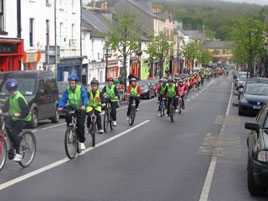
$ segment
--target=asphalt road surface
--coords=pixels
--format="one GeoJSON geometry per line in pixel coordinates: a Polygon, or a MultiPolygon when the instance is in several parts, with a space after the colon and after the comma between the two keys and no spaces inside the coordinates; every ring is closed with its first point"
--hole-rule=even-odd
{"type": "Polygon", "coordinates": [[[247,189],[247,173],[246,169],[247,153],[246,140],[248,131],[243,128],[246,121],[252,121],[253,117],[238,117],[238,108],[231,106],[237,97],[232,95],[232,78],[222,77],[208,81],[200,90],[191,93],[186,102],[186,108],[181,115],[176,114],[175,123],[171,123],[168,117],[158,117],[156,99],[142,100],[135,124],[131,128],[126,121],[126,106],[121,106],[118,112],[118,126],[114,131],[97,136],[97,148],[91,148],[91,137],[87,135],[87,150],[73,160],[67,160],[64,148],[64,136],[66,127],[63,119],[60,124],[53,124],[43,121],[34,132],[37,140],[37,152],[35,160],[31,166],[24,169],[12,161],[7,161],[5,168],[0,174],[0,201],[7,201],[117,201],[205,201],[209,200],[214,201],[267,200],[267,197],[255,198],[250,196],[247,189]]]}

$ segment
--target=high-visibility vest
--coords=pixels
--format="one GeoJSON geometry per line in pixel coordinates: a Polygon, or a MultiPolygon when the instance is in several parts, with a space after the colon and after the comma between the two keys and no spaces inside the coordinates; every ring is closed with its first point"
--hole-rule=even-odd
{"type": "Polygon", "coordinates": [[[108,97],[111,101],[112,102],[118,102],[118,99],[115,99],[115,95],[116,97],[115,92],[115,85],[112,85],[110,90],[110,88],[107,84],[106,86],[106,93],[107,99],[108,97]]]}
{"type": "Polygon", "coordinates": [[[80,109],[82,105],[81,89],[81,86],[79,85],[77,85],[74,92],[70,89],[70,87],[67,88],[68,93],[68,97],[70,106],[74,108],[75,109],[80,109]]]}
{"type": "Polygon", "coordinates": [[[90,96],[88,100],[88,105],[86,111],[87,113],[92,111],[94,106],[95,108],[96,106],[95,110],[101,112],[101,106],[100,93],[99,89],[96,91],[95,98],[92,91],[92,88],[89,93],[90,95],[90,96]]]}
{"type": "Polygon", "coordinates": [[[184,94],[185,88],[184,84],[181,88],[181,86],[178,86],[178,88],[180,96],[183,96],[184,94]]]}
{"type": "MultiPolygon", "coordinates": [[[[18,93],[14,96],[10,95],[9,102],[9,113],[10,115],[14,115],[15,113],[19,113],[19,114],[21,113],[21,109],[19,105],[18,100],[20,98],[22,98],[26,104],[27,106],[28,104],[28,103],[23,95],[19,92],[16,92],[18,93]]],[[[16,117],[12,117],[13,122],[14,121],[18,120],[31,121],[31,112],[28,112],[30,113],[26,116],[28,117],[22,118],[16,117]]]]}
{"type": "Polygon", "coordinates": [[[166,85],[161,85],[160,88],[160,95],[163,95],[166,89],[166,85]]]}
{"type": "Polygon", "coordinates": [[[167,96],[168,98],[172,98],[176,96],[176,87],[174,83],[170,88],[170,85],[167,86],[168,91],[167,92],[167,96]]]}
{"type": "Polygon", "coordinates": [[[130,96],[131,97],[137,97],[138,93],[138,86],[137,84],[135,88],[134,89],[131,85],[130,96]]]}

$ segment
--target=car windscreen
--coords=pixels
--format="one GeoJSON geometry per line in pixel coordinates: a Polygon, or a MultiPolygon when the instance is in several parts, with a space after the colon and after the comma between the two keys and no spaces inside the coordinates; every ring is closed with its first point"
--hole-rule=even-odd
{"type": "Polygon", "coordinates": [[[57,83],[58,85],[59,94],[61,94],[66,90],[69,85],[67,81],[66,83],[57,83]]]}
{"type": "Polygon", "coordinates": [[[268,96],[268,85],[247,85],[246,89],[245,90],[245,94],[253,95],[268,96]]]}
{"type": "Polygon", "coordinates": [[[138,82],[138,84],[140,87],[144,87],[148,86],[148,83],[146,82],[138,82]]]}
{"type": "Polygon", "coordinates": [[[247,79],[247,77],[241,77],[240,76],[239,81],[246,81],[247,79]]]}
{"type": "MultiPolygon", "coordinates": [[[[16,80],[18,83],[18,90],[25,96],[31,96],[35,94],[36,88],[36,79],[32,78],[16,78],[16,80]]],[[[0,78],[0,94],[6,96],[10,95],[9,94],[9,93],[5,86],[7,80],[0,78]]]]}

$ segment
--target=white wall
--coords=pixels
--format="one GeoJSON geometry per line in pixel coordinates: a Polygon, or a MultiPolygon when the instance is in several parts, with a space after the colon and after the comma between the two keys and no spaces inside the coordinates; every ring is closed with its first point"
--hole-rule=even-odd
{"type": "Polygon", "coordinates": [[[57,28],[57,43],[61,48],[61,58],[76,57],[80,57],[80,23],[81,15],[80,0],[57,0],[57,6],[56,4],[57,14],[56,20],[57,28]],[[72,28],[72,25],[74,25],[74,28],[72,28]],[[73,31],[73,36],[72,34],[73,31]]]}
{"type": "Polygon", "coordinates": [[[13,0],[4,0],[4,28],[8,35],[0,35],[0,37],[5,38],[17,38],[17,1],[13,0]]]}

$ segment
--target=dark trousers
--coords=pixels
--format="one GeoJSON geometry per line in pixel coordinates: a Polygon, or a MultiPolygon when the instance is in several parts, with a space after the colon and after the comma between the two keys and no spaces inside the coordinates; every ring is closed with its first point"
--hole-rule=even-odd
{"type": "Polygon", "coordinates": [[[10,139],[13,144],[17,154],[21,153],[20,152],[20,139],[19,135],[22,130],[27,124],[27,122],[22,120],[18,120],[14,121],[10,118],[9,118],[6,123],[7,127],[7,131],[9,134],[10,139]]]}
{"type": "Polygon", "coordinates": [[[183,95],[182,97],[181,95],[182,103],[182,107],[186,106],[185,105],[184,98],[185,100],[185,95],[183,95]]]}
{"type": "Polygon", "coordinates": [[[136,108],[138,108],[140,101],[138,97],[129,97],[129,103],[128,107],[127,116],[131,115],[130,114],[131,109],[131,105],[132,105],[134,100],[135,100],[136,106],[136,108]]]}
{"type": "Polygon", "coordinates": [[[173,103],[173,105],[176,111],[178,103],[178,99],[175,97],[173,98],[167,98],[167,105],[168,103],[167,110],[167,114],[170,114],[170,107],[172,100],[174,100],[173,103]]]}
{"type": "MultiPolygon", "coordinates": [[[[103,129],[102,128],[101,117],[100,112],[95,110],[95,114],[97,118],[97,122],[96,120],[98,129],[99,130],[103,129]]],[[[88,113],[87,122],[87,126],[89,129],[91,125],[91,121],[92,111],[88,113]]]]}
{"type": "MultiPolygon", "coordinates": [[[[76,131],[79,137],[79,141],[83,143],[86,139],[85,138],[85,128],[84,123],[85,125],[86,112],[81,110],[79,110],[76,112],[77,118],[76,131]]],[[[66,116],[66,122],[68,126],[69,124],[70,122],[71,124],[72,119],[72,115],[71,115],[67,113],[66,116]]],[[[71,110],[75,110],[73,108],[69,107],[65,109],[71,110]]]]}
{"type": "Polygon", "coordinates": [[[106,100],[107,103],[111,103],[111,109],[112,107],[111,114],[113,121],[116,121],[117,119],[117,114],[116,110],[118,105],[118,102],[111,102],[111,100],[109,99],[106,100]]]}

